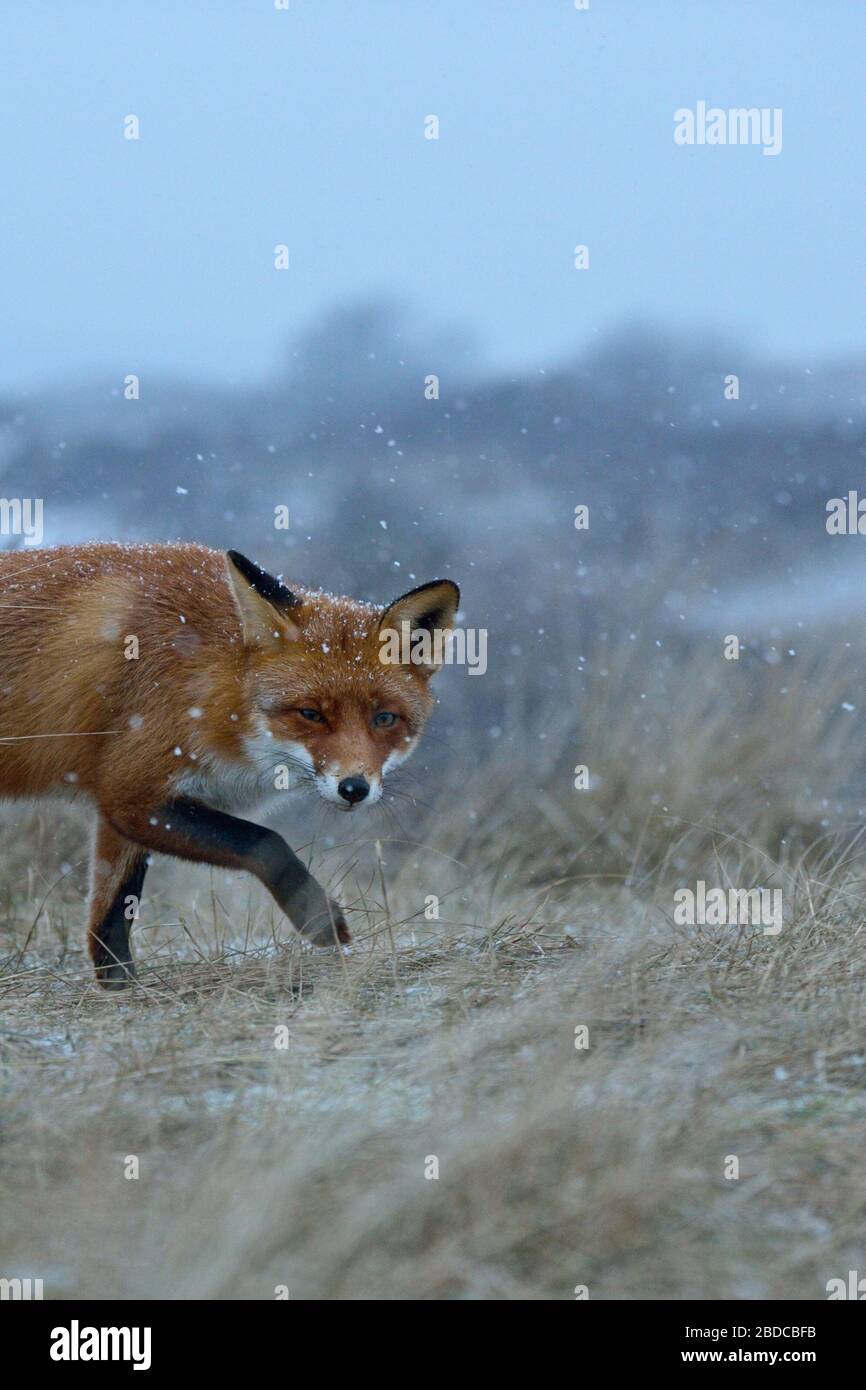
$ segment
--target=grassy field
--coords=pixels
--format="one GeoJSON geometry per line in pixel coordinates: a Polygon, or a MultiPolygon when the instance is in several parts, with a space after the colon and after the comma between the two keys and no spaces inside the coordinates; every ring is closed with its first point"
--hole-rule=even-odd
{"type": "Polygon", "coordinates": [[[72,811],[6,809],[0,895],[2,1138],[0,1142],[0,1276],[43,1277],[46,1297],[272,1299],[284,1287],[294,1299],[571,1299],[585,1285],[591,1298],[824,1299],[826,1280],[866,1266],[862,1161],[866,1098],[864,882],[852,771],[860,738],[860,711],[840,712],[856,662],[832,671],[819,658],[732,668],[704,657],[674,679],[653,655],[629,649],[594,662],[570,716],[536,722],[517,709],[518,740],[505,734],[483,766],[463,763],[432,810],[398,801],[399,817],[337,818],[313,858],[350,911],[356,944],[350,957],[304,950],[261,890],[245,879],[161,861],[153,868],[136,934],[141,985],[120,999],[96,988],[84,953],[81,893],[86,826],[72,811]],[[677,926],[672,892],[700,878],[711,884],[782,888],[785,928],[774,938],[755,926],[677,926]],[[573,790],[573,767],[590,765],[590,791],[573,790]],[[439,897],[439,919],[424,918],[428,895],[439,897]]]}

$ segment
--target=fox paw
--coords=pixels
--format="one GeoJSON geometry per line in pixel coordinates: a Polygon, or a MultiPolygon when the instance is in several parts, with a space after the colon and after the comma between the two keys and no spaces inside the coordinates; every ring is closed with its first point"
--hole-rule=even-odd
{"type": "Polygon", "coordinates": [[[114,961],[104,965],[98,965],[95,971],[97,982],[104,990],[112,992],[124,990],[132,986],[136,981],[136,969],[131,961],[123,963],[114,961]]]}
{"type": "Polygon", "coordinates": [[[312,881],[294,895],[288,905],[288,913],[295,927],[311,944],[322,947],[348,945],[351,941],[351,935],[346,924],[342,909],[336,901],[326,896],[318,884],[312,881]]]}

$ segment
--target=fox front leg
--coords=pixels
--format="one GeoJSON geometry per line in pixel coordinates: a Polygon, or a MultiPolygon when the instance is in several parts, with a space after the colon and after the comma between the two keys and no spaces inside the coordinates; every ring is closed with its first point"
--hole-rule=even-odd
{"type": "Polygon", "coordinates": [[[316,946],[347,944],[352,940],[339,905],[330,898],[279,834],[237,817],[213,809],[191,798],[174,798],[152,813],[121,818],[109,816],[114,829],[146,848],[191,861],[250,872],[261,881],[299,932],[316,946]]]}

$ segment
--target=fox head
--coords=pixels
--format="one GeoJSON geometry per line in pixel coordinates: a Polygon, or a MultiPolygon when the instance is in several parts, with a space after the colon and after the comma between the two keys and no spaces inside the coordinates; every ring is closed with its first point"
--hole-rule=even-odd
{"type": "Polygon", "coordinates": [[[428,682],[443,663],[444,642],[452,630],[460,592],[451,580],[436,580],[409,591],[384,608],[303,588],[289,588],[236,551],[227,552],[227,575],[242,621],[246,696],[255,718],[255,730],[247,740],[247,750],[265,772],[285,763],[291,775],[290,785],[314,787],[327,802],[347,811],[362,803],[373,804],[381,798],[383,778],[412,754],[433,704],[428,682]]]}

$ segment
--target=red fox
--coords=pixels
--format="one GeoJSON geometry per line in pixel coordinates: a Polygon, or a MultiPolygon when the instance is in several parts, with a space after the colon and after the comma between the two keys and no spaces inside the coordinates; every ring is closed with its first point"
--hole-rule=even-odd
{"type": "Polygon", "coordinates": [[[197,544],[90,544],[0,554],[0,798],[72,796],[95,810],[89,914],[89,945],[98,981],[108,989],[124,988],[135,977],[125,906],[130,895],[139,900],[151,851],[255,874],[303,936],[319,946],[350,942],[343,914],[279,834],[240,817],[280,789],[312,789],[344,811],[381,799],[383,777],[412,753],[433,703],[428,684],[436,662],[383,663],[381,635],[388,631],[451,632],[460,592],[451,580],[435,580],[401,596],[385,608],[284,583],[235,551],[218,552],[197,544]]]}

